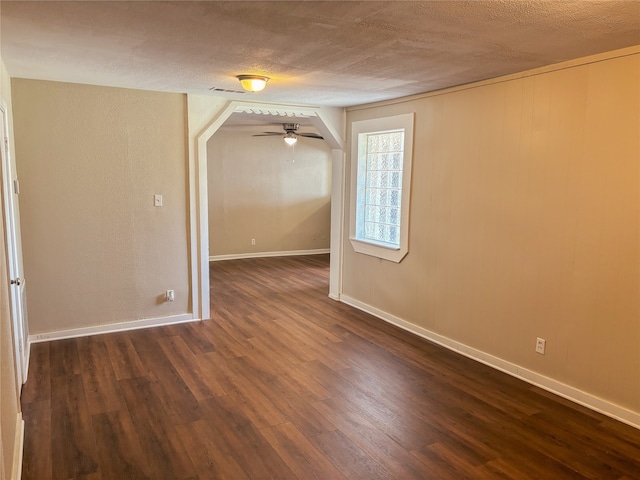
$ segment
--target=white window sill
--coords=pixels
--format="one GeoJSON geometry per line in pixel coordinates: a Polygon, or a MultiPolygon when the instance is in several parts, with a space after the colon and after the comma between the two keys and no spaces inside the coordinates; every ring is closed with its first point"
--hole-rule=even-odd
{"type": "Polygon", "coordinates": [[[398,263],[405,257],[408,252],[407,248],[402,246],[398,246],[351,237],[350,241],[355,251],[359,253],[380,258],[393,262],[398,263]]]}

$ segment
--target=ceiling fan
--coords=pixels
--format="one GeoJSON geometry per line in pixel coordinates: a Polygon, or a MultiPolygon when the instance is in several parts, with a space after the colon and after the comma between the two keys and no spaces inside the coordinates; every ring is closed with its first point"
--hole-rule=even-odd
{"type": "Polygon", "coordinates": [[[282,136],[287,144],[292,145],[297,142],[297,137],[302,137],[319,139],[323,139],[323,137],[316,133],[296,133],[301,125],[297,123],[283,123],[282,126],[284,133],[280,132],[263,132],[260,134],[256,134],[252,136],[271,136],[278,135],[282,136]]]}

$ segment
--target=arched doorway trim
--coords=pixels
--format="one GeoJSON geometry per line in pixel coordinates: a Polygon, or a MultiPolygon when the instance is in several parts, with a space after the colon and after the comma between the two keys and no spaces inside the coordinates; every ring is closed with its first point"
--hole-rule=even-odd
{"type": "Polygon", "coordinates": [[[344,139],[323,109],[314,107],[235,101],[230,101],[222,109],[217,111],[209,123],[195,138],[193,170],[194,174],[189,176],[191,236],[192,302],[194,318],[205,319],[210,318],[209,280],[209,242],[208,219],[207,164],[207,142],[233,113],[250,113],[283,117],[307,117],[332,149],[331,233],[330,250],[331,254],[329,297],[339,301],[341,290],[342,237],[344,190],[344,139]]]}

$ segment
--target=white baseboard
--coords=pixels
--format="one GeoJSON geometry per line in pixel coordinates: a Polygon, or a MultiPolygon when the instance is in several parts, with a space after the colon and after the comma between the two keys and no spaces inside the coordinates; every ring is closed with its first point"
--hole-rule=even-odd
{"type": "Polygon", "coordinates": [[[444,347],[536,386],[636,428],[640,429],[640,414],[578,389],[515,364],[463,344],[415,325],[395,316],[352,298],[342,294],[340,301],[379,318],[387,322],[444,347]]]}
{"type": "Polygon", "coordinates": [[[35,343],[94,335],[147,328],[152,327],[198,321],[191,313],[171,316],[143,319],[86,327],[41,333],[29,335],[29,343],[35,343]]]}
{"type": "Polygon", "coordinates": [[[214,255],[209,257],[209,261],[216,261],[240,259],[285,256],[297,256],[308,255],[325,254],[330,253],[330,249],[314,249],[312,250],[300,250],[288,251],[266,252],[261,252],[237,254],[214,255]]]}
{"type": "Polygon", "coordinates": [[[21,412],[18,412],[16,421],[14,445],[13,460],[11,475],[11,480],[21,480],[22,466],[24,446],[24,430],[25,424],[21,412]]]}

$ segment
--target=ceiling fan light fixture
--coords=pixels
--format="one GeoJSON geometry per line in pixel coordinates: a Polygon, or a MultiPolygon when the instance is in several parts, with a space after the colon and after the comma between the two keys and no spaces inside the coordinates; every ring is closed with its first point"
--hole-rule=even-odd
{"type": "Polygon", "coordinates": [[[261,91],[266,87],[266,83],[269,81],[269,77],[256,75],[238,75],[237,77],[240,82],[242,87],[247,91],[252,92],[257,92],[261,91]]]}
{"type": "Polygon", "coordinates": [[[289,145],[291,146],[295,144],[297,141],[297,137],[294,133],[290,132],[283,136],[285,142],[289,145]]]}

